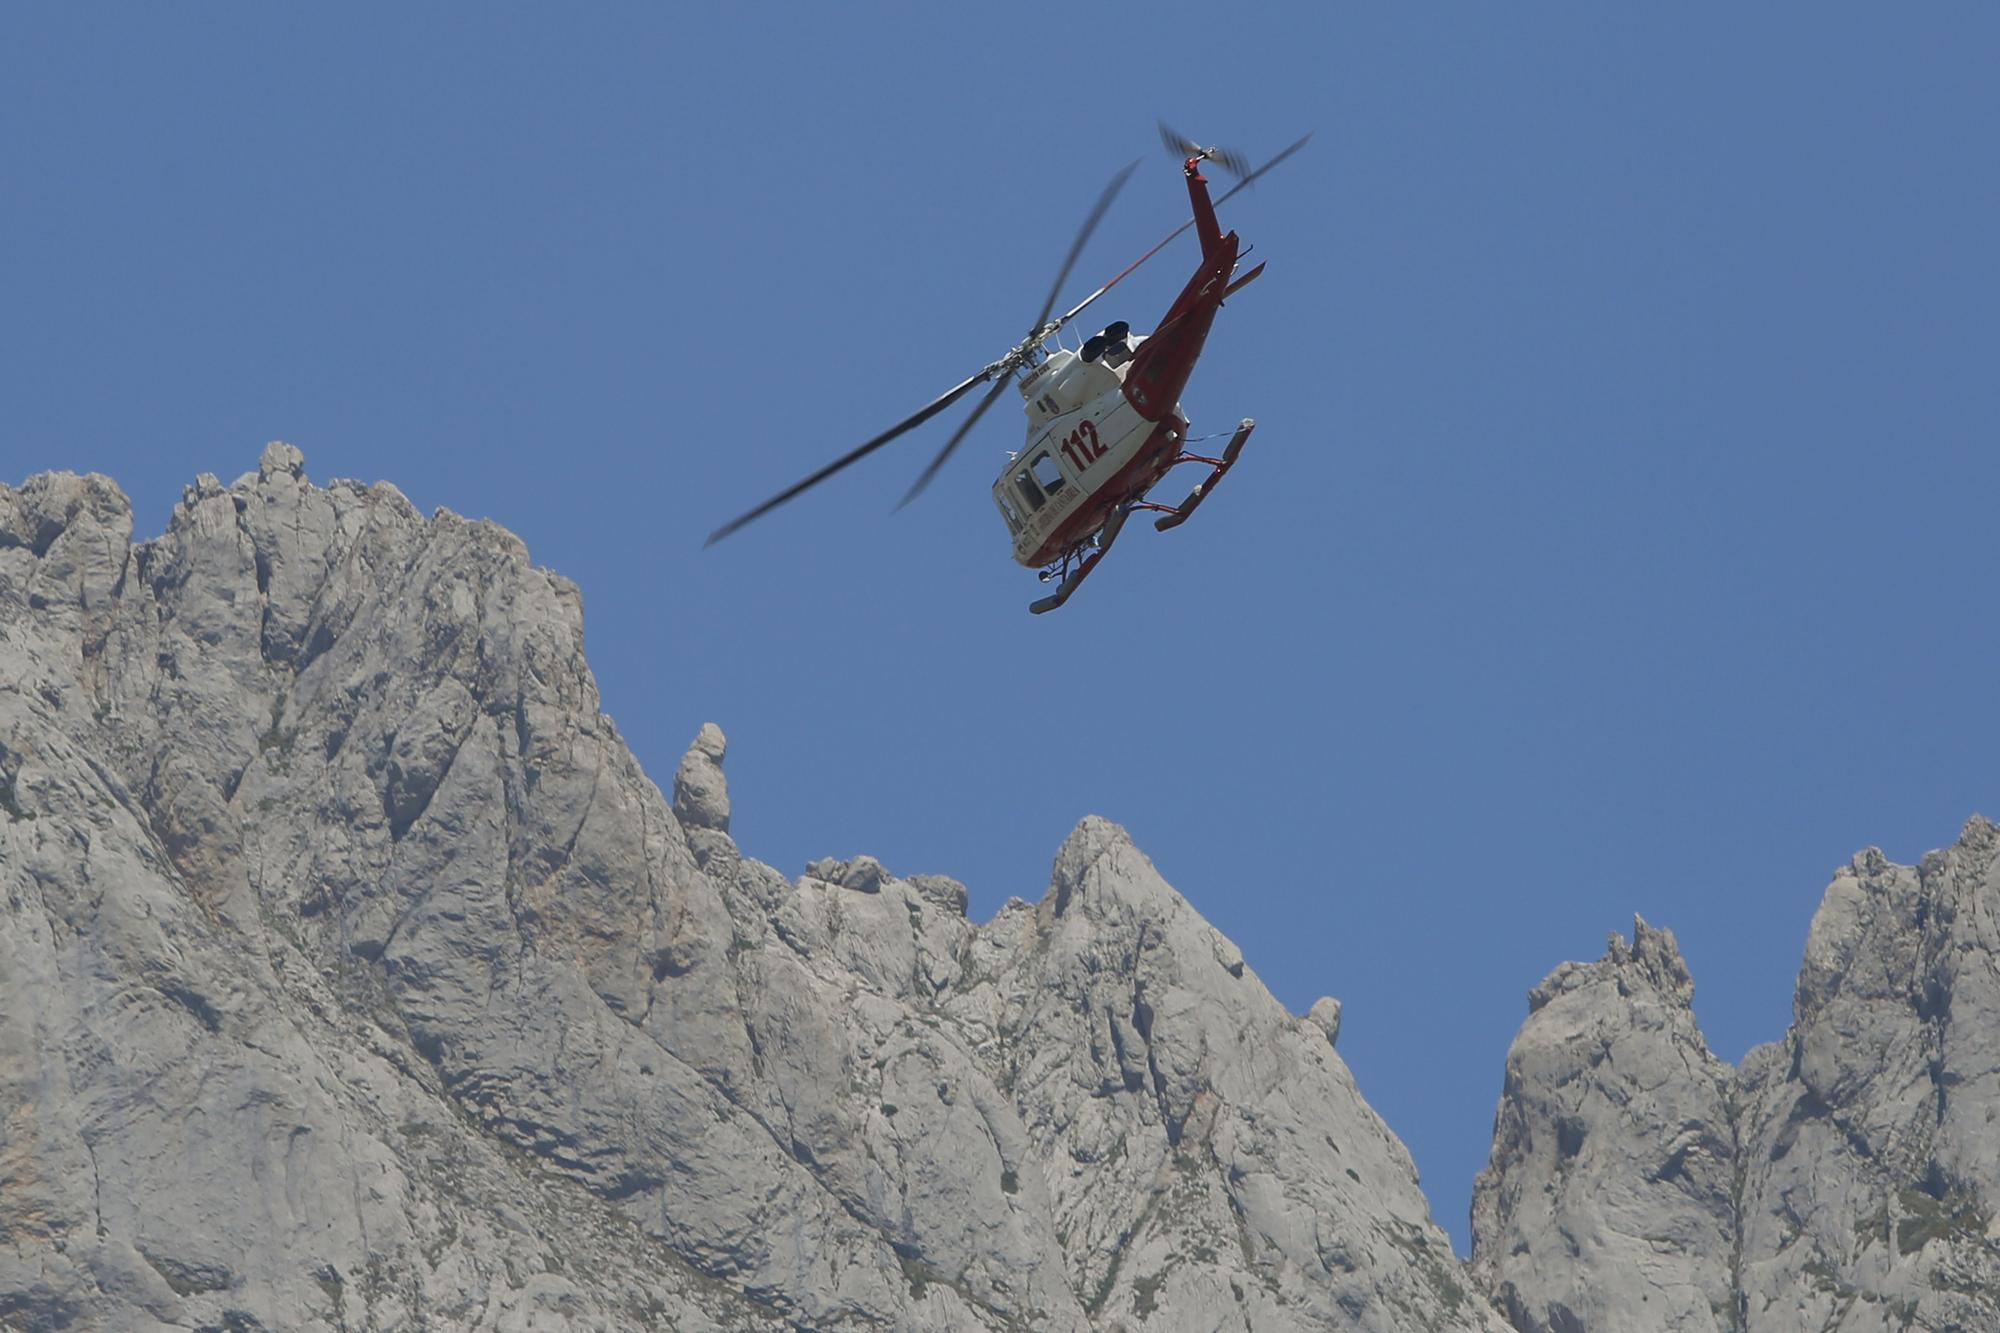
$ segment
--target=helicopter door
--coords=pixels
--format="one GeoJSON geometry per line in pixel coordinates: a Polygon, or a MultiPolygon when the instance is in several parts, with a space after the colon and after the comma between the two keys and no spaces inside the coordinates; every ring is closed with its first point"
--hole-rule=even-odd
{"type": "Polygon", "coordinates": [[[1055,497],[1068,483],[1059,465],[1048,451],[1044,450],[1036,454],[1030,463],[1029,469],[1045,495],[1055,497]]]}
{"type": "Polygon", "coordinates": [[[1045,496],[1028,469],[1024,468],[1014,474],[1012,481],[1017,492],[1026,504],[1028,513],[1032,514],[1042,508],[1045,502],[1045,496]]]}

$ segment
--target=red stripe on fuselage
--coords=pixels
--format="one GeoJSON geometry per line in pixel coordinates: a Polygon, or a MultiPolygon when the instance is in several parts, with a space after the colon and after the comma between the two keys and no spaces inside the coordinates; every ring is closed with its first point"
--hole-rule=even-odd
{"type": "Polygon", "coordinates": [[[1172,412],[1158,424],[1130,461],[1095,489],[1089,502],[1061,523],[1033,553],[1017,558],[1025,567],[1036,568],[1053,563],[1065,552],[1102,527],[1119,504],[1141,497],[1170,470],[1186,436],[1187,422],[1172,412]]]}

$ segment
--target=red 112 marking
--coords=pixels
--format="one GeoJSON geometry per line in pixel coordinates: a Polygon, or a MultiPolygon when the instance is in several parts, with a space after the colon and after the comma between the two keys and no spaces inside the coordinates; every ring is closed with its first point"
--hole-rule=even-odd
{"type": "Polygon", "coordinates": [[[1069,460],[1079,473],[1085,470],[1092,461],[1105,455],[1107,449],[1101,442],[1094,422],[1085,418],[1061,446],[1061,451],[1069,460]]]}

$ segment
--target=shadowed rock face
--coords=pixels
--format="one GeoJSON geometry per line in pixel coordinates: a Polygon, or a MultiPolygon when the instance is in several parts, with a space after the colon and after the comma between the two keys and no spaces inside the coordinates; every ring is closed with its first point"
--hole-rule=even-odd
{"type": "Polygon", "coordinates": [[[722,732],[705,727],[664,795],[618,738],[582,656],[579,596],[504,531],[442,511],[427,520],[390,486],[308,485],[297,450],[273,444],[255,474],[188,487],[164,537],[135,546],[129,505],[108,480],[49,474],[0,493],[0,1317],[29,1327],[1134,1328],[1504,1329],[1430,1220],[1406,1151],[1363,1101],[1336,1050],[1337,1003],[1294,1018],[1112,823],[1087,818],[1058,852],[1048,895],[971,924],[963,886],[935,876],[898,877],[869,858],[820,862],[796,882],[742,855],[731,839],[722,732]]]}
{"type": "Polygon", "coordinates": [[[1689,1008],[1693,987],[1670,934],[1638,923],[1630,948],[1615,937],[1604,960],[1561,967],[1530,996],[1531,1014],[1510,1051],[1491,1161],[1476,1187],[1473,1256],[1481,1282],[1521,1330],[1928,1330],[2000,1329],[2000,1227],[2000,928],[2000,831],[1975,817],[1954,846],[1908,868],[1866,851],[1835,877],[1812,923],[1788,1036],[1730,1069],[1707,1052],[1689,1008]]]}

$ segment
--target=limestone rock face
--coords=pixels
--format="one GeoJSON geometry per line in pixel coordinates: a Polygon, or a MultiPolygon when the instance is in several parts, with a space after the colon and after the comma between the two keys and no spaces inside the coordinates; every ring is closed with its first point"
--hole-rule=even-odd
{"type": "MultiPolygon", "coordinates": [[[[392,846],[452,784],[446,731],[478,725],[437,669],[394,680],[393,657],[357,679],[340,643],[349,629],[378,642],[421,630],[425,588],[404,579],[501,545],[499,534],[446,517],[427,525],[389,488],[306,488],[292,452],[273,447],[260,474],[227,491],[209,477],[189,489],[164,539],[133,547],[129,506],[107,479],[46,476],[0,494],[0,1243],[0,1324],[26,1328],[564,1327],[668,1323],[693,1328],[770,1326],[774,1312],[645,1240],[636,1221],[481,1127],[389,1000],[387,942],[396,922],[374,904],[409,881],[392,846]],[[301,718],[328,689],[342,709],[301,736],[301,718]],[[313,856],[353,857],[339,878],[306,868],[313,856]],[[393,724],[368,734],[361,716],[401,703],[393,724]],[[358,722],[370,748],[340,754],[358,722]]],[[[479,892],[467,880],[431,884],[425,892],[464,903],[479,892]]]]}
{"type": "Polygon", "coordinates": [[[30,1328],[1103,1328],[1504,1329],[1430,1219],[1406,1151],[1367,1106],[1335,1049],[1338,1003],[1293,1017],[1113,824],[1086,819],[1059,851],[1047,896],[970,923],[964,886],[937,876],[900,877],[870,858],[820,862],[795,881],[743,855],[730,837],[723,734],[705,726],[665,794],[646,777],[603,712],[582,649],[580,597],[503,530],[442,511],[426,519],[389,485],[309,484],[298,450],[276,444],[235,484],[198,478],[158,540],[134,545],[129,505],[104,477],[42,476],[0,494],[0,1320],[30,1328]]]}
{"type": "Polygon", "coordinates": [[[1053,887],[1039,905],[1007,908],[969,956],[965,974],[939,1006],[1013,1094],[1036,1187],[1054,1223],[1067,1273],[1089,1316],[1113,1327],[1447,1329],[1505,1327],[1469,1288],[1447,1242],[1431,1223],[1406,1150],[1363,1100],[1319,1023],[1291,1015],[1270,996],[1233,947],[1172,890],[1114,824],[1088,818],[1057,854],[1053,887]]]}
{"type": "Polygon", "coordinates": [[[673,812],[685,828],[711,829],[723,833],[728,833],[730,808],[726,782],[721,772],[728,744],[719,727],[710,722],[704,725],[679,767],[675,782],[673,812]]]}
{"type": "Polygon", "coordinates": [[[1503,1099],[1496,1122],[1493,1164],[1477,1181],[1473,1213],[1478,1266],[1516,1328],[1539,1333],[1594,1329],[1704,1333],[1731,1326],[1734,1144],[1730,1110],[1732,1071],[1707,1051],[1690,1008],[1693,986],[1672,935],[1638,920],[1630,947],[1614,934],[1604,959],[1589,965],[1565,964],[1529,997],[1533,1014],[1508,1053],[1503,1099]]]}
{"type": "Polygon", "coordinates": [[[1734,1070],[1710,1056],[1687,1008],[1692,989],[1670,936],[1640,924],[1629,950],[1619,940],[1600,963],[1563,966],[1532,994],[1531,1013],[1509,1056],[1491,1163],[1478,1184],[1473,1217],[1475,1265],[1483,1285],[1522,1330],[1930,1330],[2000,1328],[2000,1128],[2000,830],[1975,817],[1953,847],[1906,868],[1866,851],[1835,877],[1813,921],[1785,1041],[1755,1050],[1734,1070]]]}

